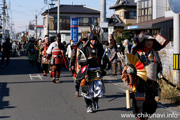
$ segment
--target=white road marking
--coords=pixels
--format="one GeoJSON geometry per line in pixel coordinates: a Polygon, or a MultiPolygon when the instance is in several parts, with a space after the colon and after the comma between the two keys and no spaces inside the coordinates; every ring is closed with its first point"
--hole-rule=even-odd
{"type": "Polygon", "coordinates": [[[33,78],[33,77],[38,78],[41,80],[43,80],[42,77],[44,77],[39,75],[41,74],[33,75],[29,74],[29,76],[32,82],[33,78]]]}

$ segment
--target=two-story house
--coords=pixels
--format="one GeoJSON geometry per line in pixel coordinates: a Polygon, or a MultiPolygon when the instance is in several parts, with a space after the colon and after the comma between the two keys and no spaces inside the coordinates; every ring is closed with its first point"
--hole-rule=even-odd
{"type": "MultiPolygon", "coordinates": [[[[60,5],[60,30],[62,42],[63,41],[69,42],[69,41],[71,38],[71,22],[70,24],[71,18],[78,18],[79,20],[79,31],[78,29],[79,35],[79,40],[81,37],[81,33],[85,31],[90,31],[90,27],[92,24],[97,25],[99,24],[100,18],[100,11],[93,8],[90,8],[86,6],[82,5],[60,5]]],[[[56,7],[49,9],[42,13],[42,14],[44,17],[44,35],[49,34],[49,36],[56,36],[57,30],[57,7],[56,7]],[[48,19],[49,17],[49,21],[48,23],[48,19]],[[49,22],[49,26],[48,28],[48,24],[49,22]]]]}
{"type": "Polygon", "coordinates": [[[131,24],[137,23],[136,22],[136,2],[135,4],[134,0],[117,0],[115,4],[115,5],[109,7],[109,9],[114,9],[115,11],[113,15],[111,17],[108,23],[109,23],[109,29],[108,33],[111,34],[115,31],[120,31],[118,36],[122,36],[122,31],[126,25],[131,24]]]}

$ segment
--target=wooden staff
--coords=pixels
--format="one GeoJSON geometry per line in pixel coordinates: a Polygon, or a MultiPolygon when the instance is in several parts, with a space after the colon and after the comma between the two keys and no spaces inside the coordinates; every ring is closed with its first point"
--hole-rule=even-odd
{"type": "Polygon", "coordinates": [[[126,90],[126,108],[129,109],[130,109],[130,91],[128,90],[126,90]]]}
{"type": "Polygon", "coordinates": [[[119,52],[117,52],[117,55],[121,62],[123,67],[125,66],[124,61],[121,57],[119,52]]]}
{"type": "Polygon", "coordinates": [[[62,53],[65,66],[67,69],[66,61],[63,53],[62,53]]]}
{"type": "Polygon", "coordinates": [[[162,79],[170,85],[180,91],[180,88],[172,83],[168,80],[160,73],[159,72],[158,77],[162,79]]]}

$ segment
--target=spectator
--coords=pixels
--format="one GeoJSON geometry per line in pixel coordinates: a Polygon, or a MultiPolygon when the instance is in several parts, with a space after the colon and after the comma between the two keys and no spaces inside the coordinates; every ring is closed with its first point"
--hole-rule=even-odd
{"type": "Polygon", "coordinates": [[[130,53],[131,51],[131,46],[128,39],[125,39],[123,43],[124,47],[125,47],[125,51],[123,52],[127,53],[130,53]]]}
{"type": "Polygon", "coordinates": [[[72,50],[73,40],[70,40],[70,44],[67,46],[67,50],[65,54],[66,55],[68,59],[68,63],[70,63],[70,61],[72,54],[72,50]]]}
{"type": "Polygon", "coordinates": [[[129,44],[129,40],[127,39],[125,39],[123,43],[123,44],[125,48],[124,52],[125,56],[125,64],[127,64],[127,60],[126,53],[131,53],[131,45],[129,44]]]}
{"type": "Polygon", "coordinates": [[[12,49],[13,57],[17,56],[16,55],[16,51],[17,47],[15,40],[12,45],[12,49]]]}
{"type": "Polygon", "coordinates": [[[124,52],[125,48],[122,43],[123,42],[121,42],[117,44],[117,63],[118,69],[120,76],[122,73],[122,68],[124,65],[124,52]]]}
{"type": "Polygon", "coordinates": [[[105,41],[103,45],[103,48],[105,53],[104,53],[104,55],[103,55],[103,67],[104,69],[109,70],[111,68],[111,63],[109,62],[109,59],[108,59],[110,55],[110,52],[108,46],[109,46],[109,44],[108,41],[105,41]],[[108,67],[107,67],[108,66],[108,67]],[[107,69],[106,68],[107,68],[107,69]]]}
{"type": "Polygon", "coordinates": [[[6,57],[6,67],[8,68],[9,67],[9,63],[10,53],[12,49],[12,44],[11,46],[10,40],[11,39],[7,38],[5,43],[3,43],[2,47],[3,49],[1,62],[1,66],[2,68],[4,64],[4,60],[6,57]]]}
{"type": "Polygon", "coordinates": [[[110,44],[114,46],[112,47],[116,48],[114,49],[117,50],[116,41],[113,36],[113,34],[111,34],[110,37],[110,44]]]}
{"type": "Polygon", "coordinates": [[[113,76],[116,75],[117,75],[116,67],[117,61],[117,57],[115,48],[112,47],[114,46],[110,44],[109,47],[111,55],[110,53],[109,61],[112,63],[112,68],[113,76]]]}

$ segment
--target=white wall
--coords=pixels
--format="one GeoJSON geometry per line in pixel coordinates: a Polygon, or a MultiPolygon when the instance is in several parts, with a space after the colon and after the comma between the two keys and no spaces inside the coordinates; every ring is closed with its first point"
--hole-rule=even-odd
{"type": "Polygon", "coordinates": [[[158,18],[166,16],[165,15],[166,8],[167,4],[167,1],[165,0],[153,0],[153,19],[157,19],[158,18]]]}
{"type": "Polygon", "coordinates": [[[173,17],[174,16],[174,12],[172,11],[166,11],[165,13],[165,17],[173,17]]]}

